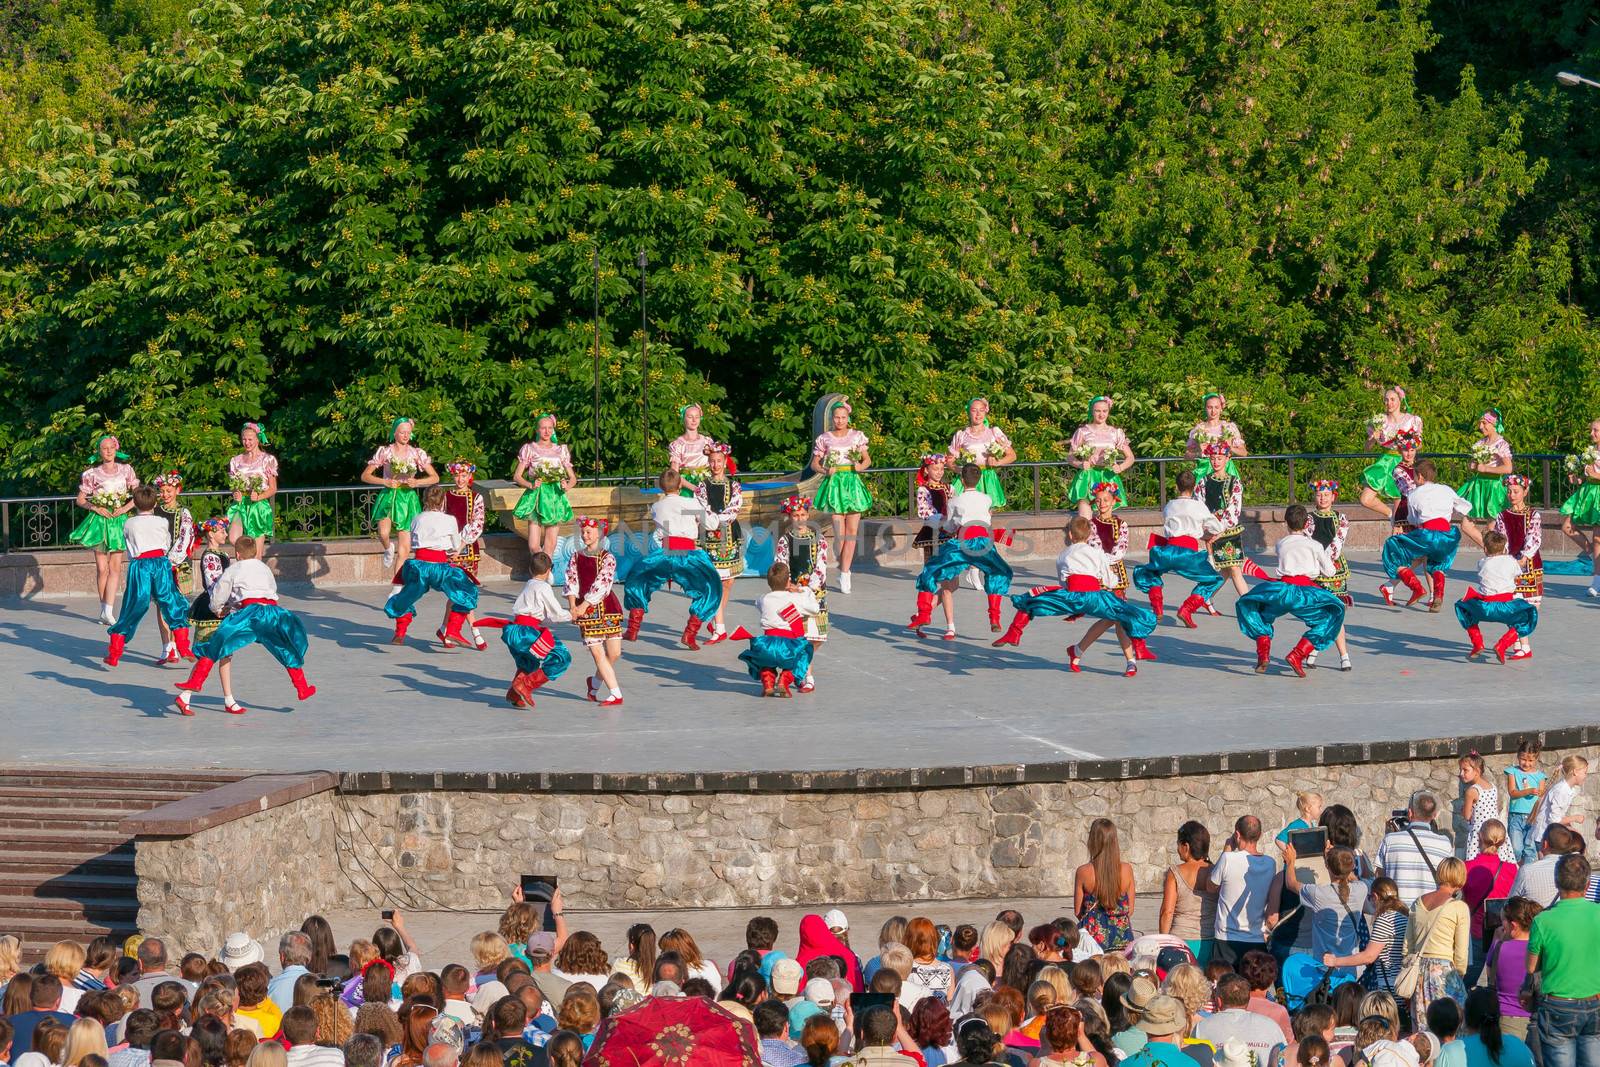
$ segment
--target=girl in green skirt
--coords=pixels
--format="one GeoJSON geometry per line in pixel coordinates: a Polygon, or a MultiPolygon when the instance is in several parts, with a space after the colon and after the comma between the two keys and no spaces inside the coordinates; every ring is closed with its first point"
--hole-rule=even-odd
{"type": "Polygon", "coordinates": [[[538,418],[535,441],[524,444],[519,452],[512,480],[525,489],[514,509],[514,516],[528,521],[528,544],[530,553],[542,551],[555,558],[560,524],[572,520],[573,512],[566,493],[578,483],[568,447],[559,442],[556,432],[556,417],[546,412],[538,418]]]}
{"type": "Polygon", "coordinates": [[[439,483],[439,478],[427,452],[411,444],[414,422],[409,418],[402,417],[394,420],[391,427],[391,442],[377,449],[360,477],[363,483],[384,486],[374,501],[372,515],[383,551],[385,568],[392,570],[406,561],[411,549],[410,526],[422,509],[417,489],[439,483]]]}
{"type": "Polygon", "coordinates": [[[997,511],[1005,508],[1006,500],[996,469],[1013,463],[1018,456],[1005,433],[989,425],[988,416],[990,408],[986,398],[976,398],[969,401],[967,425],[955,433],[951,440],[948,451],[954,468],[958,470],[969,462],[983,469],[978,489],[988,495],[993,503],[992,510],[997,511]]]}
{"type": "Polygon", "coordinates": [[[851,567],[855,552],[861,517],[872,506],[872,498],[859,475],[870,467],[869,438],[860,431],[850,427],[851,406],[842,398],[830,407],[830,429],[816,437],[811,466],[824,475],[813,504],[816,511],[831,514],[835,546],[839,549],[839,591],[848,595],[851,591],[851,567]]]}
{"type": "Polygon", "coordinates": [[[1384,412],[1368,420],[1366,443],[1368,448],[1382,451],[1380,457],[1363,471],[1360,501],[1363,507],[1387,519],[1394,515],[1394,503],[1404,496],[1403,487],[1396,481],[1395,472],[1402,464],[1401,435],[1420,441],[1423,424],[1421,417],[1409,412],[1406,389],[1394,385],[1384,392],[1384,412]]]}
{"type": "Polygon", "coordinates": [[[1505,509],[1507,497],[1503,478],[1513,472],[1513,459],[1511,447],[1502,435],[1503,418],[1498,408],[1490,408],[1481,414],[1478,424],[1482,436],[1472,447],[1471,475],[1459,491],[1461,496],[1472,504],[1471,519],[1491,522],[1505,509]]]}
{"type": "Polygon", "coordinates": [[[1127,493],[1119,475],[1134,464],[1135,458],[1125,433],[1107,422],[1113,401],[1102,394],[1089,402],[1088,421],[1076,430],[1069,444],[1073,464],[1080,469],[1068,490],[1068,501],[1077,507],[1080,516],[1091,517],[1094,485],[1104,482],[1114,484],[1117,489],[1118,508],[1127,502],[1127,493]]]}
{"type": "MultiPolygon", "coordinates": [[[[1222,418],[1226,403],[1225,396],[1212,391],[1203,397],[1204,419],[1191,428],[1186,442],[1186,457],[1195,460],[1195,473],[1197,480],[1206,477],[1211,471],[1210,461],[1203,453],[1204,448],[1212,442],[1221,441],[1230,445],[1232,457],[1246,457],[1248,453],[1239,427],[1233,422],[1222,418]]],[[[1226,473],[1239,478],[1240,472],[1233,458],[1229,458],[1226,473]]]]}
{"type": "Polygon", "coordinates": [[[258,556],[264,556],[267,541],[274,532],[272,500],[278,489],[279,466],[275,457],[261,450],[268,442],[266,432],[260,422],[246,422],[240,433],[242,452],[231,458],[229,464],[229,484],[233,494],[233,502],[226,513],[230,523],[230,542],[235,543],[243,536],[254,538],[258,545],[258,556]]]}
{"type": "Polygon", "coordinates": [[[69,540],[94,551],[97,588],[100,600],[100,621],[107,626],[115,624],[114,605],[125,545],[122,527],[132,509],[131,493],[140,483],[132,467],[125,462],[129,457],[120,451],[118,439],[113,434],[101,434],[96,440],[92,465],[82,472],[76,503],[89,513],[69,535],[69,540]]]}
{"type": "Polygon", "coordinates": [[[1579,455],[1569,460],[1569,480],[1577,487],[1561,508],[1563,532],[1578,541],[1581,547],[1590,554],[1593,560],[1593,576],[1588,591],[1590,597],[1600,597],[1600,533],[1595,532],[1600,528],[1600,419],[1595,419],[1589,426],[1591,444],[1579,455]],[[1579,529],[1584,527],[1590,531],[1586,536],[1579,529]]]}

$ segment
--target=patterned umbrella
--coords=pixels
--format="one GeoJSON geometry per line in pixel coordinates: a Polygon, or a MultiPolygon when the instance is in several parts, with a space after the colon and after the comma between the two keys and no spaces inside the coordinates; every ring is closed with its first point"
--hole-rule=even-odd
{"type": "Polygon", "coordinates": [[[762,1067],[757,1036],[753,1026],[704,997],[651,997],[603,1021],[583,1062],[584,1067],[762,1067]]]}

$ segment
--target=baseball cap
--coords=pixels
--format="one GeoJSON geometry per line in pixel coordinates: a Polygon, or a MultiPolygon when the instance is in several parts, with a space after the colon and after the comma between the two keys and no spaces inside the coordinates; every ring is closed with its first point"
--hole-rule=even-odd
{"type": "Polygon", "coordinates": [[[831,930],[848,930],[849,924],[846,915],[839,909],[835,908],[826,912],[823,917],[825,925],[831,930]]]}
{"type": "Polygon", "coordinates": [[[535,931],[528,935],[526,946],[527,954],[534,955],[553,956],[555,951],[556,936],[553,932],[543,931],[535,931]]]}
{"type": "Polygon", "coordinates": [[[785,958],[776,962],[771,971],[770,984],[773,992],[781,996],[793,996],[797,994],[804,979],[804,969],[796,960],[785,958]]]}
{"type": "Polygon", "coordinates": [[[835,1001],[835,996],[833,984],[828,978],[813,978],[806,982],[804,989],[805,998],[809,1001],[823,1007],[831,1007],[835,1001]]]}

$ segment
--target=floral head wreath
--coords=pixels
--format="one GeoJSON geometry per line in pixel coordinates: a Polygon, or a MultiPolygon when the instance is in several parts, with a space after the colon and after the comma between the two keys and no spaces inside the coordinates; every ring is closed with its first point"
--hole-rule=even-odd
{"type": "Polygon", "coordinates": [[[600,518],[588,516],[580,516],[577,521],[580,528],[598,528],[602,533],[606,533],[609,529],[609,520],[604,518],[600,518]]]}
{"type": "Polygon", "coordinates": [[[1525,489],[1530,488],[1531,484],[1531,480],[1526,475],[1516,474],[1509,474],[1504,476],[1502,480],[1504,485],[1508,487],[1515,485],[1521,486],[1525,489]]]}
{"type": "Polygon", "coordinates": [[[1091,488],[1091,494],[1097,494],[1103,491],[1109,491],[1114,499],[1120,500],[1122,496],[1121,488],[1117,483],[1110,481],[1100,481],[1093,484],[1091,488]]]}
{"type": "Polygon", "coordinates": [[[1495,431],[1499,433],[1504,431],[1504,421],[1502,413],[1498,407],[1490,407],[1484,410],[1484,415],[1493,415],[1495,420],[1495,431]]]}
{"type": "Polygon", "coordinates": [[[1314,493],[1323,491],[1327,491],[1337,493],[1340,488],[1340,482],[1335,479],[1312,479],[1309,483],[1310,490],[1314,493]]]}
{"type": "Polygon", "coordinates": [[[183,475],[177,469],[173,469],[156,476],[152,481],[152,485],[158,489],[166,485],[172,485],[181,488],[184,483],[183,475]]]}
{"type": "Polygon", "coordinates": [[[732,449],[730,444],[722,442],[712,442],[703,448],[703,453],[708,457],[713,454],[718,454],[731,458],[732,454],[732,449]]]}
{"type": "Polygon", "coordinates": [[[1108,410],[1108,415],[1114,404],[1111,398],[1105,395],[1097,395],[1090,400],[1087,407],[1088,421],[1093,422],[1093,412],[1096,405],[1101,402],[1106,402],[1108,410]]]}
{"type": "Polygon", "coordinates": [[[1402,448],[1409,446],[1415,449],[1420,449],[1421,443],[1421,438],[1420,434],[1414,430],[1404,430],[1396,435],[1396,445],[1402,448]]]}
{"type": "Polygon", "coordinates": [[[798,510],[810,511],[812,506],[812,497],[789,496],[781,504],[784,514],[789,515],[798,510]]]}
{"type": "Polygon", "coordinates": [[[552,445],[560,443],[559,438],[556,432],[557,421],[555,416],[551,413],[546,412],[541,414],[536,418],[535,429],[535,437],[537,440],[537,427],[543,420],[548,419],[552,422],[552,432],[550,442],[552,445]]]}
{"type": "Polygon", "coordinates": [[[946,453],[926,453],[921,456],[919,460],[919,467],[924,469],[936,463],[948,463],[950,458],[946,453]]]}
{"type": "Polygon", "coordinates": [[[258,440],[258,444],[263,446],[269,443],[268,435],[263,424],[258,421],[245,422],[240,432],[246,429],[252,430],[256,433],[258,440]]]}
{"type": "MultiPolygon", "coordinates": [[[[90,459],[90,464],[97,464],[102,462],[99,456],[100,446],[108,439],[116,444],[120,443],[115,434],[109,433],[102,433],[96,437],[93,446],[93,454],[90,459]]],[[[118,448],[113,455],[116,460],[126,462],[130,457],[118,448]]]]}
{"type": "Polygon", "coordinates": [[[398,430],[401,425],[408,424],[415,425],[414,420],[408,417],[400,417],[393,420],[391,427],[391,442],[396,441],[398,430]]]}
{"type": "Polygon", "coordinates": [[[447,472],[453,475],[460,473],[464,473],[470,476],[475,474],[477,468],[475,464],[464,460],[459,459],[446,465],[447,472]]]}
{"type": "Polygon", "coordinates": [[[1202,451],[1205,456],[1231,456],[1232,452],[1232,448],[1230,442],[1218,440],[1219,441],[1213,441],[1205,445],[1202,451]]]}
{"type": "Polygon", "coordinates": [[[200,525],[202,532],[208,533],[215,529],[227,530],[230,525],[229,520],[223,517],[212,517],[202,521],[200,525]]]}
{"type": "Polygon", "coordinates": [[[1219,392],[1207,392],[1202,399],[1202,413],[1204,412],[1204,408],[1210,399],[1215,398],[1221,401],[1224,411],[1226,406],[1226,399],[1224,395],[1219,392]]]}

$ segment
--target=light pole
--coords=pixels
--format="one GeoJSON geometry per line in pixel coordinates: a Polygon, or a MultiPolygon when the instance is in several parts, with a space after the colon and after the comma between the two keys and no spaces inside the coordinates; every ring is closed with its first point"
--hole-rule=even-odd
{"type": "Polygon", "coordinates": [[[1576,87],[1580,86],[1592,88],[1600,88],[1600,81],[1596,81],[1568,71],[1560,71],[1555,76],[1557,82],[1566,87],[1576,87]]]}
{"type": "Polygon", "coordinates": [[[642,249],[637,256],[637,264],[640,270],[641,351],[642,367],[641,393],[643,420],[643,460],[642,473],[648,476],[651,470],[650,465],[649,417],[648,352],[649,331],[646,299],[647,295],[647,278],[648,256],[642,249]]]}

